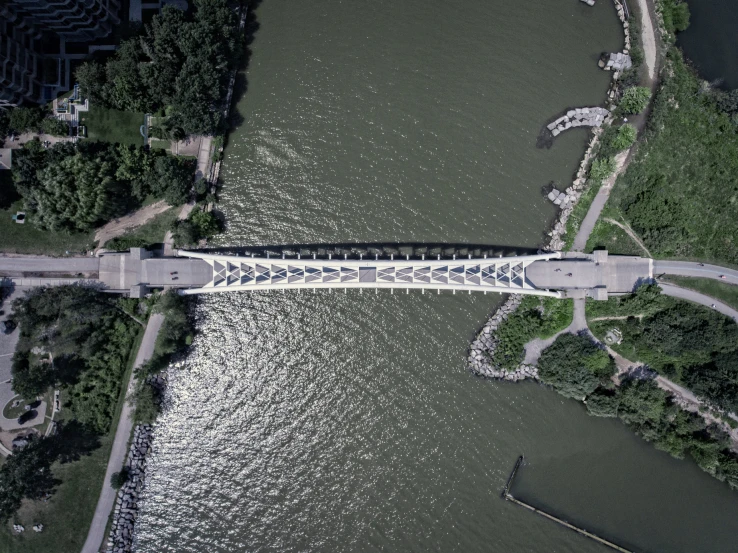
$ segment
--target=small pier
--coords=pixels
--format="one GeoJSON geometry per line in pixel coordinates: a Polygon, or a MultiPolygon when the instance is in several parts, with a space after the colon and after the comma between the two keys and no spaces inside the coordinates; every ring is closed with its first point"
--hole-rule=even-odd
{"type": "Polygon", "coordinates": [[[502,493],[502,498],[512,502],[557,523],[599,543],[607,546],[621,553],[635,553],[610,541],[600,537],[593,533],[578,527],[529,504],[514,498],[510,492],[514,479],[525,458],[521,455],[518,459],[507,481],[502,493]]]}

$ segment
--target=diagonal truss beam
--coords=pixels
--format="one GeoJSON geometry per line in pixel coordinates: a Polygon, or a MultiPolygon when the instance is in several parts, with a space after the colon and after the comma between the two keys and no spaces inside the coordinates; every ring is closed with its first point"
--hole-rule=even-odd
{"type": "Polygon", "coordinates": [[[529,294],[554,297],[562,297],[558,291],[537,289],[526,279],[526,268],[533,262],[561,258],[560,253],[500,258],[476,258],[452,260],[406,260],[288,259],[218,255],[195,252],[179,251],[178,256],[202,259],[212,267],[212,279],[202,288],[183,290],[183,294],[194,294],[251,290],[318,288],[389,288],[454,290],[529,294]]]}

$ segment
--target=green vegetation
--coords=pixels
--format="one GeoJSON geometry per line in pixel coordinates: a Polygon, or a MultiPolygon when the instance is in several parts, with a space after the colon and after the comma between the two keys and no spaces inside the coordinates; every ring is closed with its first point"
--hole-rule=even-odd
{"type": "Polygon", "coordinates": [[[81,117],[81,123],[87,127],[88,139],[94,141],[100,141],[140,146],[144,144],[144,139],[139,128],[145,123],[145,113],[110,109],[91,102],[89,111],[81,117]]]}
{"type": "Polygon", "coordinates": [[[55,136],[65,137],[69,135],[69,126],[67,122],[58,119],[54,117],[47,117],[42,120],[40,127],[41,132],[47,134],[55,136]]]}
{"type": "Polygon", "coordinates": [[[102,434],[108,430],[120,391],[120,382],[133,341],[141,326],[118,307],[115,299],[94,289],[77,286],[61,286],[33,289],[13,303],[15,318],[20,328],[20,338],[13,360],[13,388],[24,397],[35,397],[51,386],[59,386],[68,391],[67,407],[71,409],[77,420],[95,432],[102,434]],[[41,357],[33,352],[39,348],[45,352],[41,357]],[[53,359],[53,363],[48,361],[49,356],[53,359]]]}
{"type": "Polygon", "coordinates": [[[493,359],[494,364],[505,369],[513,370],[524,360],[524,344],[535,338],[547,338],[566,328],[571,324],[573,317],[573,302],[569,300],[561,300],[554,298],[525,296],[519,307],[503,322],[499,326],[496,332],[496,336],[499,340],[493,359]]]}
{"type": "Polygon", "coordinates": [[[21,134],[25,132],[38,132],[46,113],[42,109],[35,107],[18,107],[10,110],[8,124],[9,130],[17,134],[21,134]]]}
{"type": "Polygon", "coordinates": [[[731,95],[706,89],[685,63],[680,52],[673,48],[668,55],[661,88],[655,99],[648,127],[634,161],[617,183],[610,201],[622,217],[641,238],[650,251],[658,257],[703,259],[738,265],[738,186],[735,181],[738,168],[738,94],[734,103],[731,95]]]}
{"type": "Polygon", "coordinates": [[[606,179],[615,171],[615,160],[611,157],[598,157],[592,164],[589,173],[590,184],[594,184],[599,187],[603,182],[606,179]]]}
{"type": "Polygon", "coordinates": [[[11,218],[19,211],[26,211],[22,201],[16,201],[7,209],[0,209],[0,234],[2,238],[2,252],[11,253],[53,255],[64,255],[67,251],[71,254],[83,253],[90,249],[94,248],[94,232],[54,232],[42,230],[36,226],[34,214],[28,212],[25,224],[18,224],[11,218]]]}
{"type": "Polygon", "coordinates": [[[647,106],[651,96],[650,88],[638,86],[633,86],[625,89],[619,107],[625,114],[636,114],[642,112],[647,106]]]}
{"type": "Polygon", "coordinates": [[[720,282],[710,279],[687,277],[681,277],[668,275],[660,278],[660,279],[674,284],[681,287],[691,289],[699,292],[716,299],[738,310],[738,286],[733,285],[720,282]]]}
{"type": "Polygon", "coordinates": [[[686,30],[690,22],[690,12],[687,3],[682,0],[659,0],[660,7],[665,29],[672,34],[677,32],[686,30]]]}
{"type": "Polygon", "coordinates": [[[613,142],[613,147],[620,151],[625,150],[631,147],[637,138],[637,130],[632,124],[623,124],[618,129],[617,134],[613,142]]]}
{"type": "Polygon", "coordinates": [[[138,370],[138,386],[134,393],[133,399],[135,406],[134,418],[137,423],[150,424],[154,422],[160,410],[162,390],[157,376],[169,363],[173,356],[181,352],[192,343],[194,328],[188,313],[190,306],[189,298],[170,291],[160,296],[155,309],[165,316],[155,346],[154,353],[150,361],[138,370]]]}
{"type": "Polygon", "coordinates": [[[126,40],[104,66],[94,62],[86,62],[75,73],[83,93],[94,103],[114,109],[153,113],[166,108],[173,128],[178,128],[182,134],[211,134],[220,127],[230,70],[237,66],[243,47],[243,36],[238,30],[238,16],[225,0],[194,0],[194,10],[185,13],[172,7],[165,7],[142,31],[141,35],[126,40]]]}
{"type": "Polygon", "coordinates": [[[110,486],[117,490],[121,488],[128,480],[129,476],[129,472],[126,466],[120,471],[112,474],[110,480],[110,486]]]}
{"type": "Polygon", "coordinates": [[[612,359],[585,336],[563,334],[542,354],[539,364],[539,374],[542,380],[551,385],[562,395],[583,400],[591,416],[618,417],[641,437],[679,459],[689,454],[702,469],[721,480],[726,481],[733,489],[738,489],[738,456],[731,451],[728,435],[715,425],[707,425],[700,415],[683,410],[674,403],[671,396],[657,386],[654,380],[629,378],[616,387],[610,377],[616,372],[612,359]]]}
{"type": "Polygon", "coordinates": [[[641,256],[646,254],[640,247],[624,230],[600,217],[597,222],[588,240],[585,250],[587,252],[591,252],[596,249],[605,248],[612,254],[617,255],[630,255],[641,256]]]}
{"type": "Polygon", "coordinates": [[[174,221],[172,226],[172,230],[174,241],[176,247],[183,247],[195,244],[200,240],[205,238],[209,238],[221,232],[221,222],[212,211],[206,211],[200,207],[196,207],[190,214],[187,219],[182,221],[178,220],[174,221]]]}
{"type": "Polygon", "coordinates": [[[193,170],[192,162],[168,155],[161,150],[149,151],[139,147],[95,142],[59,143],[48,149],[43,148],[38,141],[31,141],[14,154],[13,174],[16,190],[22,196],[31,223],[43,230],[74,232],[87,232],[96,226],[139,206],[149,196],[163,198],[172,205],[179,205],[187,200],[191,186],[193,170]]]}
{"type": "Polygon", "coordinates": [[[552,386],[561,394],[567,397],[582,400],[600,386],[606,386],[615,372],[615,366],[614,362],[607,352],[585,335],[567,334],[560,335],[555,342],[543,352],[538,363],[539,375],[542,381],[552,386]]]}
{"type": "Polygon", "coordinates": [[[613,298],[605,302],[591,302],[587,304],[587,315],[590,320],[590,329],[600,339],[615,323],[623,335],[622,343],[612,348],[628,359],[641,361],[664,376],[685,386],[717,408],[738,413],[738,325],[728,318],[707,308],[661,295],[657,285],[640,286],[635,295],[613,298]],[[608,320],[592,321],[596,317],[629,317],[624,320],[608,320]]]}
{"type": "Polygon", "coordinates": [[[112,239],[105,243],[104,247],[109,250],[120,251],[128,250],[133,247],[142,247],[149,248],[162,243],[164,236],[177,219],[178,213],[178,209],[170,209],[158,215],[153,219],[147,223],[124,235],[112,239]]]}

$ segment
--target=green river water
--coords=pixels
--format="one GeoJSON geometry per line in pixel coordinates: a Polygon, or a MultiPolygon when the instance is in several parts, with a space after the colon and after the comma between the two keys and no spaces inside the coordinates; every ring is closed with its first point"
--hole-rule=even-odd
{"type": "MultiPolygon", "coordinates": [[[[528,457],[513,488],[514,494],[639,552],[727,552],[736,550],[738,496],[687,461],[674,460],[636,437],[618,421],[589,418],[582,406],[538,385],[498,383],[473,377],[464,364],[468,342],[502,298],[489,295],[336,293],[248,293],[201,297],[197,309],[199,331],[189,357],[171,370],[168,404],[159,421],[147,478],[146,499],[137,526],[137,551],[149,553],[374,551],[601,552],[607,549],[499,498],[501,490],[518,454],[528,457]]],[[[225,155],[221,206],[229,225],[219,245],[370,242],[464,242],[536,247],[556,211],[541,195],[541,187],[552,180],[567,187],[583,151],[587,135],[583,129],[563,133],[550,150],[535,148],[540,126],[566,108],[602,104],[610,76],[596,67],[600,52],[622,49],[622,31],[611,3],[601,0],[593,9],[576,0],[376,0],[264,0],[255,12],[258,23],[247,73],[248,87],[235,108],[241,125],[231,134],[225,155]]]]}

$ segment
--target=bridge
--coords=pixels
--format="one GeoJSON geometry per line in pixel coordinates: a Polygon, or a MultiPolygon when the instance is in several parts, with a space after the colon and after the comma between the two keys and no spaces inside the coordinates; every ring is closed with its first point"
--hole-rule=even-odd
{"type": "Polygon", "coordinates": [[[559,252],[514,256],[431,255],[329,254],[325,256],[292,252],[257,255],[232,255],[180,250],[176,257],[159,257],[142,248],[132,248],[130,252],[110,253],[88,258],[52,258],[0,257],[0,276],[15,285],[28,286],[65,283],[84,280],[102,287],[107,291],[140,297],[150,289],[180,289],[183,295],[240,291],[322,289],[389,289],[513,293],[563,298],[584,297],[606,299],[609,294],[629,293],[641,282],[654,277],[654,263],[651,259],[629,256],[609,256],[607,251],[598,251],[591,254],[559,252]]]}

